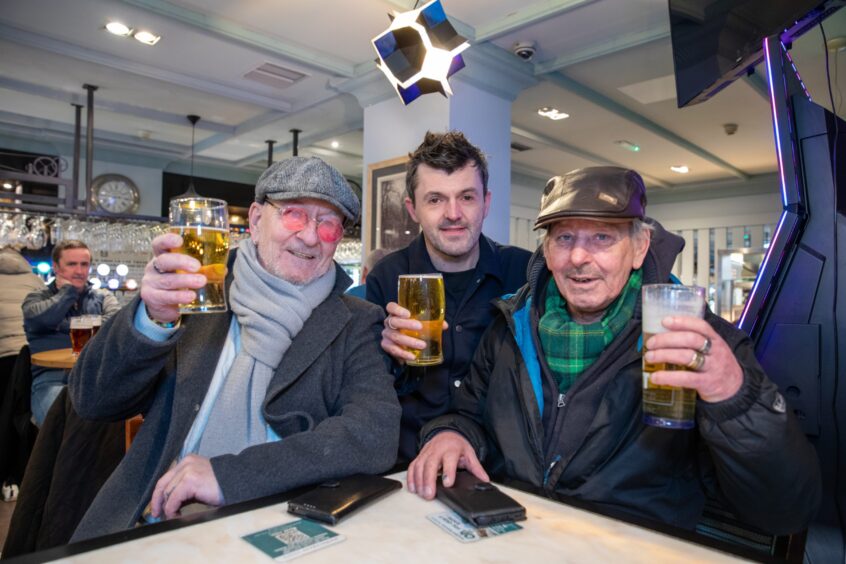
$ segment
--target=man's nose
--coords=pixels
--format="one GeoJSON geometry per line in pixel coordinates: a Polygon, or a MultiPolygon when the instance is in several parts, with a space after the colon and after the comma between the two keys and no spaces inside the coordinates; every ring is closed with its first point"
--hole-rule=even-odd
{"type": "Polygon", "coordinates": [[[313,246],[319,243],[319,237],[317,233],[317,224],[314,220],[309,219],[305,227],[296,234],[300,239],[309,246],[313,246]]]}
{"type": "Polygon", "coordinates": [[[570,262],[577,266],[588,263],[592,258],[592,254],[584,245],[583,241],[577,241],[570,252],[570,262]]]}
{"type": "Polygon", "coordinates": [[[452,220],[456,220],[461,219],[462,215],[462,211],[457,199],[451,199],[447,201],[446,210],[446,215],[448,219],[452,220]]]}

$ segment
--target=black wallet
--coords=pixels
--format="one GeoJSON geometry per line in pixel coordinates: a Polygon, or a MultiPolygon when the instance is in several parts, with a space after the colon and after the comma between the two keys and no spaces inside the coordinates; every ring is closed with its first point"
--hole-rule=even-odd
{"type": "Polygon", "coordinates": [[[439,479],[437,486],[437,498],[469,522],[478,527],[487,526],[503,522],[526,520],[526,511],[524,507],[512,498],[499,490],[496,486],[488,482],[481,481],[469,472],[463,471],[457,471],[454,486],[446,488],[439,479]]]}
{"type": "Polygon", "coordinates": [[[320,521],[334,525],[348,515],[387,494],[402,487],[399,481],[379,476],[358,474],[343,478],[339,480],[326,482],[288,501],[288,512],[311,519],[320,521]]]}

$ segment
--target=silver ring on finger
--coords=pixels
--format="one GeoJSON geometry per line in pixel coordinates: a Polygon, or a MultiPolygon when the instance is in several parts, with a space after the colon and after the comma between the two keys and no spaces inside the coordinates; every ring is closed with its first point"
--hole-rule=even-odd
{"type": "Polygon", "coordinates": [[[689,370],[697,372],[701,370],[704,365],[706,356],[697,350],[693,352],[693,357],[689,363],[686,366],[689,370]]]}
{"type": "Polygon", "coordinates": [[[697,351],[703,355],[708,355],[711,349],[712,343],[711,339],[705,336],[705,340],[703,344],[697,351]]]}
{"type": "Polygon", "coordinates": [[[386,326],[392,330],[396,331],[396,328],[392,325],[391,320],[391,316],[388,316],[385,321],[386,326]]]}
{"type": "Polygon", "coordinates": [[[163,271],[159,268],[155,259],[153,259],[152,264],[153,269],[159,274],[162,275],[164,274],[164,271],[163,271]]]}

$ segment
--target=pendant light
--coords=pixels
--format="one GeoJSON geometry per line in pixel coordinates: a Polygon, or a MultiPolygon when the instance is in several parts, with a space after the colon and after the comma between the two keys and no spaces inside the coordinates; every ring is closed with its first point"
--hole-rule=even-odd
{"type": "Polygon", "coordinates": [[[191,114],[186,117],[192,126],[191,155],[190,162],[191,165],[189,181],[187,190],[182,194],[178,195],[173,199],[180,198],[187,198],[199,196],[194,186],[194,162],[195,140],[195,129],[196,123],[200,120],[200,116],[191,114]]]}

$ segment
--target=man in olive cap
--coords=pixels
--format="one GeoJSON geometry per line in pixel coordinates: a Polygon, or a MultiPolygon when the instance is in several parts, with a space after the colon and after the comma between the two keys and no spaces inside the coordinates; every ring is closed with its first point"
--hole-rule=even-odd
{"type": "Polygon", "coordinates": [[[260,177],[249,213],[250,235],[231,256],[226,281],[229,312],[180,317],[178,304],[192,302],[195,290],[206,284],[197,259],[172,251],[183,243],[178,234],[164,234],[153,241],[153,259],[147,264],[139,298],[126,307],[87,345],[70,377],[70,393],[78,413],[86,418],[119,420],[141,412],[145,419],[127,454],[93,502],[73,537],[75,541],[178,515],[189,505],[221,506],[357,473],[379,473],[392,467],[397,449],[400,412],[388,361],[376,340],[384,315],[379,307],[343,293],[352,281],[332,259],[347,222],[357,220],[360,204],[341,173],[317,158],[292,157],[274,164],[260,177]]]}
{"type": "Polygon", "coordinates": [[[516,479],[558,494],[589,501],[608,509],[692,529],[701,516],[707,496],[716,497],[743,519],[772,533],[792,533],[805,527],[816,511],[821,495],[819,469],[814,452],[777,389],[757,362],[750,339],[730,324],[709,312],[704,319],[676,316],[663,319],[666,330],[641,344],[641,288],[643,284],[670,283],[672,267],[684,241],[645,217],[646,194],[642,179],[636,172],[616,167],[590,167],[552,178],[545,188],[536,227],[546,229],[544,241],[530,263],[528,284],[515,294],[498,300],[499,314],[479,346],[470,373],[454,399],[451,413],[430,422],[420,433],[425,444],[407,472],[409,490],[431,500],[439,470],[443,472],[443,486],[451,486],[458,466],[487,481],[486,467],[494,477],[516,479]],[[643,344],[649,362],[686,365],[690,370],[653,372],[652,383],[693,388],[698,392],[695,430],[673,430],[645,425],[641,417],[643,344]]]}

